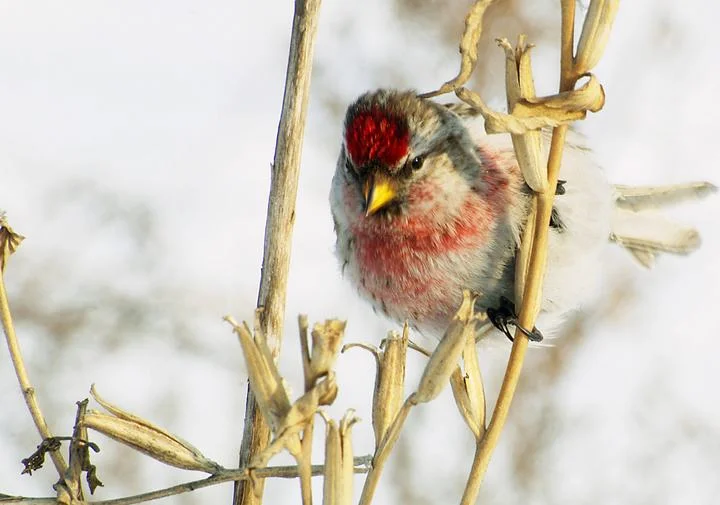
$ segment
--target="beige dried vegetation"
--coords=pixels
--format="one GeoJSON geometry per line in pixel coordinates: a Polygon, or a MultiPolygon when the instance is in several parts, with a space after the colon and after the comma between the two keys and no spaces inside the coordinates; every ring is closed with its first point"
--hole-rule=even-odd
{"type": "MultiPolygon", "coordinates": [[[[206,458],[198,449],[166,430],[105,401],[92,389],[93,398],[110,413],[87,411],[85,402],[80,402],[67,464],[60,451],[62,439],[53,436],[43,417],[21,355],[4,286],[0,276],[0,305],[3,325],[20,386],[43,443],[27,462],[28,472],[39,468],[47,452],[59,473],[55,496],[44,498],[12,497],[12,503],[43,503],[125,505],[147,501],[229,481],[236,481],[235,504],[261,504],[265,478],[299,478],[302,504],[312,504],[311,476],[324,475],[323,504],[352,504],[354,473],[366,473],[360,504],[371,504],[387,461],[414,406],[433,401],[449,383],[459,411],[476,442],[476,451],[460,504],[474,504],[516,390],[529,340],[518,330],[499,395],[488,421],[486,395],[476,348],[476,323],[486,316],[474,312],[474,294],[465,291],[462,304],[438,346],[430,352],[419,384],[406,396],[405,372],[408,349],[420,349],[410,342],[407,325],[401,335],[392,331],[378,348],[368,344],[346,344],[342,351],[356,346],[371,351],[377,362],[372,408],[372,426],[376,442],[370,456],[354,457],[351,429],[359,420],[351,409],[339,420],[330,419],[321,407],[332,404],[339,394],[335,368],[344,337],[345,323],[333,319],[314,325],[310,333],[307,318],[299,316],[299,332],[305,391],[297,398],[292,399],[277,363],[281,351],[283,319],[294,210],[319,0],[297,1],[296,5],[285,93],[276,149],[266,228],[263,269],[254,328],[225,317],[239,339],[249,375],[247,410],[239,468],[229,470],[206,458]],[[89,428],[170,466],[209,473],[209,477],[164,489],[109,501],[86,500],[80,477],[87,478],[91,491],[100,483],[90,460],[89,428]],[[326,422],[324,465],[312,465],[312,442],[316,414],[326,422]],[[286,450],[298,464],[287,467],[268,466],[271,457],[286,450]]],[[[578,45],[574,48],[575,1],[562,0],[560,85],[557,94],[536,97],[528,40],[522,36],[514,47],[505,38],[497,41],[504,54],[507,114],[490,109],[478,94],[465,87],[476,68],[481,39],[484,14],[493,1],[479,0],[469,9],[460,46],[461,66],[457,76],[426,97],[452,92],[485,118],[487,133],[510,133],[525,180],[535,193],[532,211],[522,238],[516,283],[520,325],[532,329],[540,307],[541,289],[547,254],[547,236],[567,125],[601,109],[605,99],[601,84],[591,72],[601,58],[619,1],[591,0],[578,45]],[[541,152],[540,129],[553,128],[549,153],[541,152]]],[[[0,223],[0,267],[4,276],[8,259],[22,241],[3,217],[0,223]]],[[[632,201],[632,193],[622,197],[632,201]]]]}

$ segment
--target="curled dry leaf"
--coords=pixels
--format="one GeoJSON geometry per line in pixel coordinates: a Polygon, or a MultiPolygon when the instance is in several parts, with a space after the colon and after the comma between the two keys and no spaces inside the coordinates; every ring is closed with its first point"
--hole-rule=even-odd
{"type": "Polygon", "coordinates": [[[574,70],[578,75],[587,73],[595,67],[603,55],[619,5],[619,0],[592,0],[585,18],[574,62],[574,70]]]}
{"type": "MultiPolygon", "coordinates": [[[[516,48],[513,48],[507,39],[499,39],[498,44],[504,49],[506,58],[506,89],[508,110],[512,112],[519,100],[535,98],[535,90],[531,67],[530,54],[531,46],[526,43],[525,37],[521,35],[516,48]]],[[[524,133],[511,135],[513,145],[517,160],[528,186],[537,192],[544,192],[548,184],[546,167],[542,150],[541,135],[540,130],[529,130],[524,133]]]]}
{"type": "Polygon", "coordinates": [[[466,88],[460,88],[456,90],[456,95],[464,102],[470,106],[483,116],[485,122],[484,126],[486,133],[491,134],[507,133],[516,134],[522,134],[534,130],[550,127],[555,127],[563,124],[567,124],[577,119],[582,119],[585,115],[581,113],[575,113],[576,117],[560,120],[555,118],[535,116],[527,117],[518,117],[510,114],[506,114],[495,111],[488,107],[477,94],[466,88]]]}
{"type": "Polygon", "coordinates": [[[221,469],[220,465],[208,459],[197,449],[192,445],[171,433],[143,419],[107,402],[100,397],[93,386],[90,393],[96,401],[111,413],[107,414],[96,411],[88,411],[83,418],[80,426],[95,430],[117,441],[135,449],[159,461],[178,468],[215,473],[221,469]]]}
{"type": "Polygon", "coordinates": [[[597,112],[604,104],[605,95],[602,87],[592,74],[588,74],[589,81],[579,89],[539,98],[520,98],[515,104],[510,114],[505,114],[494,111],[487,106],[477,94],[465,88],[456,89],[456,95],[463,101],[478,111],[483,117],[485,121],[485,129],[488,134],[507,133],[518,135],[549,127],[555,127],[585,118],[587,111],[597,112]]]}
{"type": "Polygon", "coordinates": [[[453,91],[464,85],[469,80],[477,62],[478,52],[478,44],[482,31],[482,23],[485,11],[495,0],[476,0],[474,4],[469,11],[465,19],[465,28],[461,40],[459,49],[461,56],[461,67],[457,76],[443,84],[438,90],[420,95],[425,98],[428,98],[453,91]]]}
{"type": "Polygon", "coordinates": [[[511,112],[517,117],[547,117],[562,123],[584,118],[588,110],[595,113],[603,107],[605,99],[604,90],[595,76],[591,74],[585,74],[580,77],[588,77],[588,81],[584,85],[577,89],[560,93],[546,97],[519,100],[511,112]]]}
{"type": "Polygon", "coordinates": [[[15,232],[8,224],[5,212],[0,210],[0,271],[5,271],[6,263],[10,255],[12,255],[25,237],[15,232]]]}
{"type": "Polygon", "coordinates": [[[476,318],[473,310],[476,296],[466,289],[463,293],[463,303],[453,318],[446,332],[427,363],[414,398],[414,403],[423,403],[431,401],[439,395],[455,369],[467,339],[474,338],[476,318]]]}

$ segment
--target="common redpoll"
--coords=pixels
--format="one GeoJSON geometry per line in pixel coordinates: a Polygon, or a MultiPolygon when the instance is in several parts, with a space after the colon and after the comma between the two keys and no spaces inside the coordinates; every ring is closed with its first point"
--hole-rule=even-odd
{"type": "MultiPolygon", "coordinates": [[[[530,189],[525,185],[508,135],[484,135],[476,118],[455,112],[459,109],[418,97],[413,91],[380,90],[361,95],[347,110],[342,146],[329,198],[337,236],[337,252],[343,272],[377,311],[399,321],[407,320],[424,333],[441,336],[462,299],[462,289],[470,289],[479,294],[475,309],[501,315],[513,310],[515,256],[530,204],[530,189]]],[[[544,284],[540,330],[549,331],[569,313],[594,297],[602,271],[603,255],[609,242],[620,243],[648,267],[658,252],[688,253],[700,245],[696,230],[670,225],[651,211],[657,207],[709,192],[714,186],[702,183],[663,188],[630,188],[610,185],[577,136],[573,136],[564,154],[560,177],[564,182],[555,201],[549,240],[549,255],[544,284]]]]}

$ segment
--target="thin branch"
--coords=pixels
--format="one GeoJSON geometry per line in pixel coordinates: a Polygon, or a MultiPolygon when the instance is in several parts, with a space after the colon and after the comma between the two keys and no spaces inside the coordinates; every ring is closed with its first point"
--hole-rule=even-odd
{"type": "MultiPolygon", "coordinates": [[[[526,328],[533,328],[542,302],[541,293],[546,264],[549,226],[567,128],[566,124],[553,129],[548,165],[548,185],[545,192],[534,194],[537,201],[537,211],[530,260],[519,317],[519,324],[526,328]]],[[[497,402],[489,425],[485,435],[478,444],[467,484],[460,505],[470,505],[475,503],[490,460],[508,416],[510,406],[518,384],[529,340],[517,329],[513,346],[497,402]]],[[[573,76],[573,45],[575,10],[575,0],[562,0],[561,51],[561,67],[560,90],[562,92],[573,88],[575,82],[573,76]]]]}
{"type": "Polygon", "coordinates": [[[478,44],[482,31],[484,14],[486,10],[495,0],[477,0],[470,9],[465,20],[465,27],[459,49],[461,56],[461,63],[460,70],[457,76],[444,84],[437,90],[419,95],[423,98],[429,98],[453,91],[463,86],[469,80],[477,62],[478,54],[478,44]]]}
{"type": "MultiPolygon", "coordinates": [[[[314,46],[318,15],[321,0],[296,0],[281,118],[279,123],[275,154],[271,174],[271,184],[266,223],[263,264],[258,299],[258,307],[264,307],[261,319],[261,327],[276,360],[279,355],[281,346],[287,284],[300,162],[309,92],[314,46]]],[[[248,383],[245,420],[240,455],[240,467],[245,467],[269,442],[270,430],[259,412],[252,392],[248,383]]],[[[236,485],[233,503],[241,505],[260,504],[262,500],[262,481],[256,486],[248,486],[242,480],[236,485]]]]}
{"type": "MultiPolygon", "coordinates": [[[[299,477],[298,468],[295,464],[288,466],[277,466],[254,469],[250,472],[246,469],[224,470],[208,478],[192,481],[146,493],[116,499],[97,501],[73,502],[77,505],[131,505],[180,494],[230,481],[272,478],[295,478],[299,477]]],[[[53,505],[57,503],[56,498],[5,497],[5,495],[0,495],[0,504],[27,505],[53,505]]],[[[370,470],[371,456],[367,455],[354,458],[354,473],[363,474],[370,470]]],[[[311,476],[319,476],[324,475],[325,469],[324,465],[311,465],[311,476]]]]}
{"type": "MultiPolygon", "coordinates": [[[[48,439],[53,437],[40,408],[35,392],[28,375],[15,331],[7,296],[2,269],[0,269],[0,315],[9,351],[22,394],[31,416],[42,439],[48,439]]],[[[67,465],[61,453],[57,450],[49,452],[56,469],[62,481],[67,470],[67,465]]]]}
{"type": "Polygon", "coordinates": [[[398,412],[393,422],[386,433],[382,441],[376,450],[373,459],[373,464],[366,478],[361,495],[360,501],[360,505],[369,505],[371,503],[386,461],[391,453],[403,427],[411,408],[416,405],[415,398],[415,393],[412,393],[406,400],[402,407],[398,412]]]}

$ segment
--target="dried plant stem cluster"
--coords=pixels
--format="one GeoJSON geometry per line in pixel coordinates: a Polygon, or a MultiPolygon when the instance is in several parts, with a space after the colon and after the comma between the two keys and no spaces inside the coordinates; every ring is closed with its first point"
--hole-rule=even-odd
{"type": "MultiPolygon", "coordinates": [[[[382,472],[413,406],[434,400],[449,383],[460,413],[476,441],[476,452],[461,501],[463,505],[473,504],[504,425],[517,386],[528,342],[524,333],[517,331],[498,400],[488,423],[484,388],[476,349],[477,325],[486,315],[474,313],[476,294],[463,292],[463,302],[434,352],[423,351],[428,359],[418,385],[406,397],[405,368],[409,348],[420,349],[409,341],[407,324],[400,335],[392,331],[379,347],[361,343],[342,345],[346,323],[333,319],[311,326],[303,315],[298,319],[304,381],[303,393],[293,400],[277,365],[282,339],[283,318],[301,148],[309,90],[314,39],[320,0],[298,0],[296,4],[283,107],[278,133],[266,227],[263,267],[254,328],[226,317],[239,339],[250,379],[239,469],[226,469],[177,436],[100,398],[93,387],[90,393],[108,413],[87,410],[87,400],[79,403],[72,437],[53,437],[42,415],[21,356],[2,279],[8,259],[22,239],[0,215],[0,315],[22,393],[42,440],[36,452],[24,461],[27,474],[40,467],[49,452],[60,478],[53,498],[13,499],[13,503],[87,504],[80,479],[84,474],[91,492],[102,485],[90,460],[90,450],[100,450],[87,439],[89,428],[168,465],[208,473],[210,477],[140,495],[91,503],[106,505],[130,505],[229,481],[236,481],[234,504],[260,504],[266,477],[299,478],[302,504],[313,503],[311,477],[324,475],[323,504],[348,505],[353,501],[354,473],[367,473],[359,504],[372,503],[382,472]],[[359,420],[350,409],[338,420],[330,419],[322,408],[333,403],[338,395],[335,366],[339,353],[354,347],[372,351],[377,363],[371,418],[375,441],[373,456],[353,457],[352,428],[359,420]],[[312,445],[317,414],[325,421],[324,465],[313,465],[312,445]],[[267,467],[271,457],[285,450],[297,461],[294,467],[267,467]],[[61,441],[70,441],[68,464],[60,453],[61,441]]],[[[487,133],[510,133],[522,173],[535,194],[517,258],[515,298],[521,326],[532,329],[540,309],[542,283],[547,257],[548,230],[568,124],[602,108],[605,96],[597,79],[590,73],[602,55],[619,0],[591,0],[577,48],[574,48],[575,0],[562,0],[560,87],[557,94],[537,98],[532,75],[529,45],[523,36],[514,47],[505,39],[497,41],[506,55],[507,114],[491,110],[478,95],[463,87],[474,71],[484,12],[493,0],[478,0],[470,9],[460,47],[462,58],[459,74],[426,97],[452,92],[485,118],[487,133]],[[541,129],[553,128],[549,152],[542,150],[541,129]],[[588,78],[586,83],[578,87],[579,79],[588,78]]],[[[687,187],[654,198],[674,198],[708,188],[687,187]]],[[[618,192],[630,208],[638,196],[627,190],[618,192]]]]}
{"type": "MultiPolygon", "coordinates": [[[[535,192],[516,263],[516,304],[520,307],[519,324],[526,328],[533,328],[541,306],[542,286],[547,258],[549,226],[568,123],[585,117],[588,111],[597,112],[604,105],[604,93],[596,78],[589,73],[601,58],[619,4],[618,0],[592,0],[586,16],[577,50],[574,50],[575,0],[562,0],[561,41],[561,69],[559,93],[538,99],[535,95],[528,45],[522,36],[514,49],[506,39],[497,41],[506,52],[506,82],[508,114],[501,114],[490,110],[476,94],[462,87],[470,76],[461,70],[458,76],[441,87],[440,92],[453,90],[461,100],[476,108],[485,117],[488,133],[506,132],[511,134],[517,159],[527,183],[535,192]],[[540,140],[540,128],[554,127],[546,164],[540,140]],[[574,89],[580,77],[588,77],[588,82],[578,89],[574,89]]],[[[475,503],[484,476],[508,415],[510,406],[518,383],[528,343],[526,336],[517,330],[502,386],[487,430],[479,437],[471,470],[461,504],[475,503]]],[[[481,26],[481,21],[470,21],[477,11],[484,12],[486,2],[478,1],[468,16],[467,26],[481,26]]],[[[475,56],[461,46],[464,67],[474,64],[475,56]]],[[[480,34],[477,28],[473,35],[476,43],[480,34]]]]}

